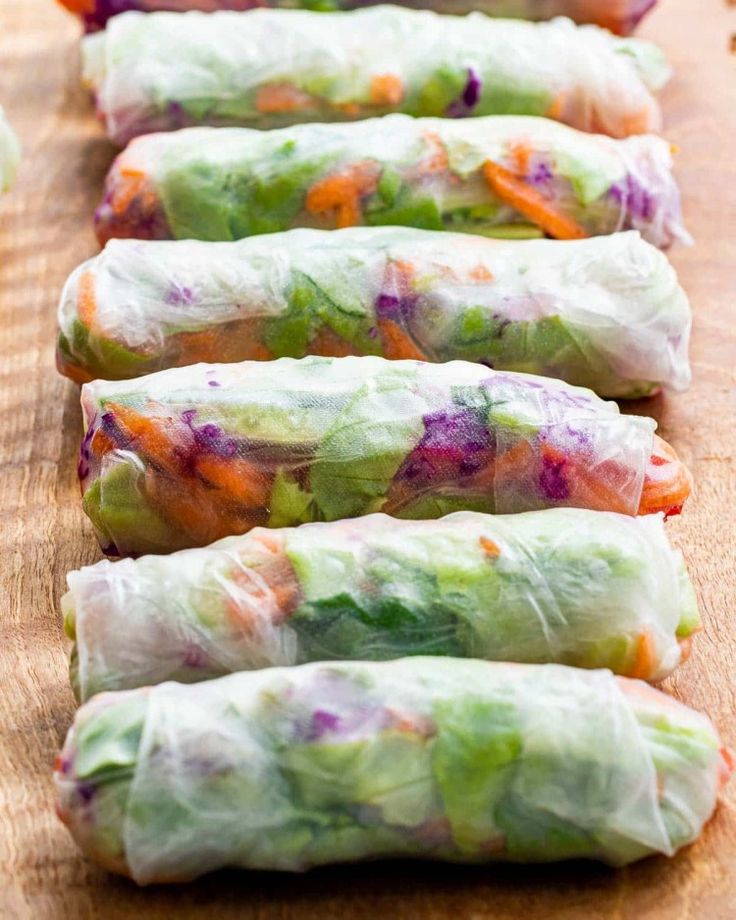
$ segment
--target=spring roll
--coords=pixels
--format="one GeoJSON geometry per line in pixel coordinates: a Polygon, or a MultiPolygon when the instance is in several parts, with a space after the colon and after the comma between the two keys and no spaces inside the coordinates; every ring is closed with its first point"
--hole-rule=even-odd
{"type": "Polygon", "coordinates": [[[651,43],[617,37],[595,26],[580,27],[565,19],[538,24],[512,20],[494,20],[476,12],[466,17],[449,17],[387,5],[345,13],[320,14],[301,10],[259,10],[246,15],[237,12],[130,14],[112,19],[106,30],[83,41],[84,81],[95,93],[98,111],[109,137],[121,146],[137,135],[201,125],[273,128],[304,122],[346,121],[394,112],[415,116],[454,117],[512,114],[549,117],[580,129],[619,137],[660,130],[661,115],[653,94],[667,82],[670,71],[661,51],[651,43]]]}
{"type": "Polygon", "coordinates": [[[456,121],[449,119],[414,119],[402,114],[347,124],[311,124],[264,132],[243,128],[195,128],[137,138],[116,158],[107,176],[103,199],[96,213],[96,228],[101,244],[112,238],[231,240],[300,227],[331,229],[365,225],[397,225],[436,230],[453,230],[507,238],[548,236],[561,239],[577,239],[629,229],[639,230],[646,241],[661,248],[690,239],[682,226],[679,191],[671,172],[671,151],[666,141],[650,135],[618,140],[580,132],[543,118],[502,116],[456,121]]]}
{"type": "Polygon", "coordinates": [[[602,401],[590,391],[548,378],[497,371],[466,362],[389,361],[373,357],[291,359],[175,368],[129,381],[94,381],[81,388],[85,428],[79,466],[84,506],[108,554],[133,555],[197,546],[262,525],[276,527],[362,516],[377,511],[408,519],[437,518],[452,511],[471,510],[501,514],[561,506],[628,513],[678,513],[691,488],[690,474],[666,442],[654,436],[655,422],[647,417],[620,415],[617,404],[602,401]]]}
{"type": "Polygon", "coordinates": [[[437,655],[532,663],[553,662],[589,668],[608,667],[617,673],[649,680],[662,680],[687,656],[692,634],[700,628],[696,599],[680,554],[670,547],[661,516],[634,517],[567,507],[506,516],[459,512],[436,521],[398,521],[380,513],[359,519],[273,530],[259,528],[200,549],[95,564],[67,575],[69,590],[62,600],[66,633],[74,642],[70,672],[76,696],[83,701],[100,692],[126,689],[173,680],[191,683],[237,671],[323,660],[381,660],[414,655],[437,655]]]}
{"type": "Polygon", "coordinates": [[[0,193],[8,191],[14,182],[21,155],[20,143],[5,115],[3,108],[0,105],[0,193]]]}
{"type": "Polygon", "coordinates": [[[57,362],[60,371],[80,383],[97,378],[122,379],[201,361],[234,361],[317,355],[333,356],[377,354],[392,359],[419,357],[436,363],[462,358],[495,368],[558,377],[610,397],[637,398],[665,388],[679,392],[689,385],[688,345],[691,319],[688,301],[667,258],[633,231],[581,241],[500,242],[467,235],[388,227],[323,231],[302,229],[229,243],[111,240],[103,253],[81,265],[69,278],[60,299],[57,362]]]}
{"type": "MultiPolygon", "coordinates": [[[[397,0],[398,5],[421,9],[431,9],[444,14],[466,15],[477,10],[490,16],[542,20],[560,16],[567,16],[580,23],[592,23],[605,27],[618,34],[630,34],[657,0],[397,0]]],[[[183,12],[193,10],[208,12],[219,10],[232,10],[243,11],[262,7],[316,9],[323,11],[348,10],[375,4],[379,0],[59,0],[68,9],[82,18],[86,31],[96,31],[104,27],[112,16],[129,11],[151,12],[158,11],[183,12]]]]}
{"type": "Polygon", "coordinates": [[[183,881],[222,867],[298,871],[325,864],[383,857],[414,857],[473,863],[496,861],[537,862],[587,857],[619,867],[654,853],[670,855],[697,838],[715,808],[719,790],[731,773],[731,759],[709,719],[641,682],[558,665],[525,665],[427,657],[376,663],[322,663],[241,673],[194,685],[173,683],[97,696],[78,711],[55,768],[58,813],[84,851],[111,871],[130,876],[140,884],[183,881]]]}

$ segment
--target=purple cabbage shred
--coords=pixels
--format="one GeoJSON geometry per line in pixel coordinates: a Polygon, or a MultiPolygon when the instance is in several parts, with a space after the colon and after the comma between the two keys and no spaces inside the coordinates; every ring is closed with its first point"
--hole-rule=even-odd
{"type": "Polygon", "coordinates": [[[482,81],[475,69],[472,66],[467,68],[467,79],[466,84],[460,96],[449,104],[444,112],[447,117],[457,118],[469,116],[480,100],[482,91],[482,81]]]}

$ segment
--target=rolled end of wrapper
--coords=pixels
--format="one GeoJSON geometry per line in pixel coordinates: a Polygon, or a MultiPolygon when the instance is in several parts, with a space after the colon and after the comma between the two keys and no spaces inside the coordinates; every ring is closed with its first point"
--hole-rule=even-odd
{"type": "MultiPolygon", "coordinates": [[[[307,765],[335,771],[335,754],[356,742],[339,736],[339,719],[332,715],[336,689],[322,664],[258,676],[236,675],[192,689],[176,685],[99,695],[79,709],[54,768],[58,814],[82,849],[104,867],[142,883],[187,879],[228,864],[251,868],[300,869],[336,861],[395,854],[395,838],[376,847],[370,823],[358,820],[350,852],[331,834],[323,848],[315,850],[311,834],[294,835],[292,822],[304,819],[299,784],[286,787],[288,798],[267,825],[257,825],[255,845],[243,848],[238,830],[288,758],[288,744],[255,743],[250,730],[259,717],[247,704],[267,688],[282,705],[269,710],[268,738],[288,738],[291,727],[286,690],[313,719],[332,720],[301,751],[307,765]],[[222,843],[214,853],[201,831],[213,814],[229,814],[222,843]],[[181,752],[194,755],[193,766],[181,752]]],[[[366,725],[361,756],[386,754],[398,731],[412,731],[412,745],[401,762],[411,768],[424,753],[426,740],[415,726],[431,725],[435,730],[431,743],[444,751],[451,769],[484,751],[471,773],[490,783],[503,802],[520,794],[504,787],[507,770],[487,755],[495,738],[499,753],[525,767],[526,747],[509,748],[509,733],[525,731],[512,723],[505,731],[471,706],[473,722],[462,721],[470,703],[477,703],[471,688],[456,680],[441,702],[452,703],[450,722],[441,706],[428,716],[425,704],[411,705],[403,687],[432,685],[451,669],[472,682],[482,668],[499,694],[505,688],[530,710],[547,704],[543,693],[536,702],[531,688],[547,681],[565,695],[564,711],[550,696],[550,719],[563,712],[574,721],[568,733],[538,727],[540,764],[548,764],[550,777],[537,765],[529,810],[545,813],[544,795],[562,794],[565,756],[581,780],[590,775],[589,795],[569,827],[592,825],[598,834],[585,834],[585,847],[574,851],[551,835],[527,830],[527,840],[514,845],[513,830],[525,831],[525,812],[504,812],[504,829],[493,838],[496,848],[462,847],[462,824],[448,822],[452,834],[439,858],[478,861],[509,858],[533,861],[586,856],[621,866],[654,853],[672,854],[696,840],[715,811],[719,793],[732,774],[733,760],[709,718],[639,681],[555,667],[459,662],[426,658],[379,664],[345,663],[345,689],[364,674],[390,724],[374,721],[366,725]],[[589,758],[574,732],[575,721],[591,742],[598,736],[591,726],[598,710],[584,705],[590,692],[612,707],[623,750],[604,748],[599,759],[589,758]],[[465,728],[461,762],[453,754],[458,720],[465,728]],[[383,676],[407,672],[406,683],[383,683],[383,676]],[[407,729],[393,727],[397,704],[407,729]]],[[[338,802],[357,805],[366,798],[359,783],[361,758],[339,759],[343,779],[334,792],[338,802]]],[[[418,827],[399,853],[438,856],[418,827]]],[[[383,816],[387,828],[394,834],[412,834],[412,829],[383,816]]],[[[429,773],[426,782],[442,783],[442,776],[429,773]]],[[[483,809],[476,820],[489,822],[483,809]]],[[[309,805],[318,816],[322,805],[309,805]]],[[[483,699],[483,680],[476,689],[483,699]]]]}
{"type": "Polygon", "coordinates": [[[147,690],[138,690],[127,708],[123,693],[101,693],[78,711],[60,752],[54,762],[53,774],[56,791],[55,811],[58,817],[67,827],[77,844],[102,867],[113,873],[129,876],[130,872],[125,853],[123,829],[129,791],[136,765],[147,705],[147,690]]]}
{"type": "Polygon", "coordinates": [[[133,141],[115,160],[106,177],[102,201],[95,212],[94,223],[97,238],[103,247],[111,238],[171,239],[172,235],[159,194],[145,164],[139,155],[137,142],[133,141]]]}
{"type": "Polygon", "coordinates": [[[630,137],[618,143],[626,168],[626,176],[610,188],[608,193],[609,197],[619,203],[621,210],[621,227],[638,230],[646,240],[661,249],[667,249],[675,243],[692,244],[692,238],[683,223],[680,191],[673,173],[672,147],[664,140],[649,134],[630,137]]]}
{"type": "Polygon", "coordinates": [[[664,754],[657,764],[660,807],[671,838],[671,828],[677,828],[679,838],[672,852],[694,841],[715,812],[719,795],[733,775],[736,764],[732,751],[722,743],[718,730],[708,717],[643,681],[618,677],[618,685],[630,705],[648,743],[664,754]]]}
{"type": "Polygon", "coordinates": [[[659,436],[654,436],[652,454],[648,463],[639,508],[639,514],[664,513],[666,518],[680,513],[692,490],[693,478],[689,469],[679,458],[673,448],[659,436]]]}

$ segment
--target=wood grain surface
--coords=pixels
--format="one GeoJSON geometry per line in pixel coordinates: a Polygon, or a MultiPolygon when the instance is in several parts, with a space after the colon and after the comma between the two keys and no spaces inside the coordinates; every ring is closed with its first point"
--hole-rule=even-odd
{"type": "MultiPolygon", "coordinates": [[[[0,203],[0,584],[0,916],[4,918],[222,918],[300,920],[403,920],[545,918],[572,920],[730,920],[736,916],[736,781],[700,841],[672,860],[652,859],[618,872],[587,865],[477,869],[388,863],[316,871],[300,877],[224,872],[185,887],[140,889],[99,870],[80,856],[52,810],[51,764],[73,714],[58,602],[67,570],[96,560],[99,550],[81,510],[74,468],[81,426],[77,388],[55,374],[53,359],[56,301],[67,272],[96,249],[90,219],[112,151],[93,116],[88,98],[78,85],[77,25],[49,0],[0,0],[0,97],[23,140],[25,154],[17,185],[0,203]]],[[[687,395],[634,407],[653,415],[694,472],[698,488],[682,519],[671,522],[671,534],[685,552],[700,598],[705,624],[691,658],[667,687],[680,698],[711,714],[728,742],[736,748],[736,536],[736,57],[729,53],[731,32],[736,32],[736,9],[716,0],[661,0],[661,9],[647,21],[644,34],[662,43],[677,71],[663,97],[668,137],[680,147],[676,169],[684,192],[686,216],[697,245],[671,253],[694,305],[694,385],[687,395]]]]}

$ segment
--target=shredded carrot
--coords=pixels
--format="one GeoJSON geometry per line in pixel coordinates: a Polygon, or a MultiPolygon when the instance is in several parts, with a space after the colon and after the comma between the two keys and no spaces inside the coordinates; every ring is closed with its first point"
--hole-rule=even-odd
{"type": "Polygon", "coordinates": [[[505,481],[518,479],[536,460],[536,456],[528,440],[521,440],[502,453],[495,456],[489,455],[483,458],[484,462],[480,469],[466,480],[466,487],[471,491],[484,493],[488,492],[492,495],[496,489],[502,488],[505,481]]]}
{"type": "Polygon", "coordinates": [[[471,279],[481,282],[485,282],[492,281],[494,277],[493,275],[487,267],[479,263],[479,264],[471,269],[470,274],[471,279]]]}
{"type": "Polygon", "coordinates": [[[261,545],[271,553],[284,553],[285,543],[283,534],[277,531],[259,527],[253,530],[249,536],[252,541],[261,545]]]}
{"type": "Polygon", "coordinates": [[[114,181],[112,198],[110,204],[113,213],[119,216],[126,212],[135,198],[140,197],[146,197],[148,177],[144,171],[119,165],[117,171],[113,172],[114,181]]]}
{"type": "Polygon", "coordinates": [[[115,448],[115,445],[110,437],[101,429],[97,428],[93,435],[89,445],[90,451],[94,456],[100,458],[115,448]]]}
{"type": "Polygon", "coordinates": [[[309,354],[328,357],[342,357],[358,354],[352,344],[343,338],[328,326],[324,325],[319,330],[310,342],[308,348],[309,354]]]}
{"type": "Polygon", "coordinates": [[[528,142],[519,140],[514,142],[509,145],[509,149],[514,161],[517,173],[521,176],[525,175],[529,172],[529,168],[533,149],[528,142]]]}
{"type": "Polygon", "coordinates": [[[406,260],[395,259],[391,261],[391,267],[399,271],[409,282],[413,277],[415,273],[415,267],[413,263],[406,260]]]}
{"type": "Polygon", "coordinates": [[[246,320],[238,323],[222,324],[212,328],[178,334],[175,339],[178,350],[178,364],[187,365],[198,361],[228,363],[246,360],[271,360],[274,354],[257,338],[260,333],[258,321],[246,320]]]}
{"type": "Polygon", "coordinates": [[[629,673],[629,677],[645,680],[650,678],[655,673],[656,661],[654,644],[651,636],[648,631],[644,631],[638,637],[634,661],[632,668],[629,673]]]}
{"type": "Polygon", "coordinates": [[[384,356],[391,360],[414,360],[427,361],[428,358],[404,329],[395,321],[388,319],[378,319],[378,327],[381,335],[384,356]]]}
{"type": "Polygon", "coordinates": [[[258,88],[255,105],[257,110],[262,113],[285,113],[303,110],[314,107],[316,100],[309,94],[289,84],[268,84],[258,88]]]}
{"type": "Polygon", "coordinates": [[[124,431],[126,435],[137,442],[136,447],[152,460],[165,469],[170,470],[178,469],[176,450],[176,444],[171,435],[166,429],[171,426],[171,419],[165,418],[156,419],[142,415],[129,407],[115,403],[108,403],[105,409],[113,414],[117,425],[124,431]]]}
{"type": "Polygon", "coordinates": [[[216,329],[211,328],[193,332],[180,333],[176,338],[179,348],[187,363],[206,362],[217,362],[223,360],[220,346],[221,338],[216,329]]]}
{"type": "Polygon", "coordinates": [[[555,120],[562,120],[562,116],[564,112],[566,101],[566,94],[563,92],[559,92],[555,97],[545,113],[545,117],[555,120]]]}
{"type": "Polygon", "coordinates": [[[639,515],[661,512],[668,516],[678,514],[692,489],[692,477],[688,469],[679,459],[673,447],[655,434],[652,453],[646,474],[638,511],[639,515]]]}
{"type": "Polygon", "coordinates": [[[355,102],[348,103],[340,104],[335,107],[349,117],[358,117],[361,113],[361,108],[359,104],[355,102]]]}
{"type": "Polygon", "coordinates": [[[423,136],[428,149],[428,156],[422,159],[419,165],[419,172],[422,174],[438,173],[446,171],[449,167],[449,158],[444,143],[440,137],[436,132],[425,130],[423,136]]]}
{"type": "Polygon", "coordinates": [[[267,505],[271,487],[269,479],[258,466],[239,458],[225,458],[212,454],[202,454],[196,458],[195,466],[197,473],[212,485],[226,494],[229,499],[245,506],[260,507],[267,505]]]}
{"type": "Polygon", "coordinates": [[[623,117],[621,123],[621,131],[622,135],[626,136],[646,133],[656,129],[653,119],[653,113],[650,106],[646,105],[635,112],[623,117]]]}
{"type": "Polygon", "coordinates": [[[483,165],[483,174],[489,186],[495,195],[542,229],[551,236],[558,239],[579,239],[587,237],[587,233],[573,218],[559,212],[536,190],[517,177],[508,169],[488,159],[483,165]]]}
{"type": "Polygon", "coordinates": [[[420,735],[426,737],[433,735],[436,731],[435,727],[431,720],[417,712],[411,712],[397,709],[389,706],[386,711],[391,718],[391,728],[397,731],[420,735]]]}
{"type": "Polygon", "coordinates": [[[62,4],[70,11],[79,15],[93,15],[96,11],[96,0],[61,0],[62,4]]]}
{"type": "Polygon", "coordinates": [[[313,214],[324,214],[335,212],[337,228],[343,228],[357,225],[362,221],[361,199],[375,191],[380,174],[380,167],[373,161],[363,161],[340,170],[315,183],[308,191],[305,203],[306,210],[313,214]]]}
{"type": "Polygon", "coordinates": [[[274,356],[272,352],[262,343],[254,342],[247,351],[247,353],[243,360],[252,360],[265,361],[272,360],[274,356]]]}
{"type": "Polygon", "coordinates": [[[77,298],[77,312],[80,320],[90,331],[94,331],[96,324],[97,303],[95,292],[95,279],[92,271],[88,270],[81,275],[79,280],[77,298]]]}
{"type": "Polygon", "coordinates": [[[223,502],[221,494],[195,478],[187,479],[185,484],[177,477],[148,468],[145,475],[145,494],[159,513],[187,538],[187,543],[203,545],[233,533],[243,533],[260,521],[253,519],[249,509],[243,509],[230,503],[223,502]]]}
{"type": "Polygon", "coordinates": [[[482,535],[479,539],[479,543],[486,554],[494,558],[500,556],[501,551],[498,545],[494,541],[482,535]]]}
{"type": "Polygon", "coordinates": [[[266,528],[257,528],[251,532],[251,540],[269,554],[253,554],[253,549],[246,545],[243,560],[239,561],[231,573],[232,580],[247,596],[247,603],[239,603],[239,597],[230,597],[227,603],[228,614],[235,625],[249,633],[254,633],[256,624],[252,615],[253,607],[257,609],[259,623],[266,615],[272,624],[277,625],[285,621],[299,605],[301,598],[301,590],[295,571],[285,551],[285,540],[281,534],[269,532],[266,528]]]}
{"type": "Polygon", "coordinates": [[[404,88],[402,80],[398,76],[389,73],[374,76],[371,81],[370,88],[370,99],[372,104],[382,106],[393,106],[397,105],[402,101],[404,94],[404,88]]]}

